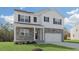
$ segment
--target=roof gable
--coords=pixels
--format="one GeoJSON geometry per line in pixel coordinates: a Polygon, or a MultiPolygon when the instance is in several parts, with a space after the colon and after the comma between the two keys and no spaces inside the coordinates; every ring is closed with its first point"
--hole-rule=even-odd
{"type": "Polygon", "coordinates": [[[63,18],[65,17],[59,12],[58,12],[56,8],[48,8],[46,9],[41,10],[37,12],[36,13],[36,14],[40,14],[45,13],[51,11],[55,12],[56,13],[62,17],[63,18]]]}

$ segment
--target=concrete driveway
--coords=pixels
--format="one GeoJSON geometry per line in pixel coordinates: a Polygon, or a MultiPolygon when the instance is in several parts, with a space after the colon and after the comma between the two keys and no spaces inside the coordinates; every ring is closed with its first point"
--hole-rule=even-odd
{"type": "Polygon", "coordinates": [[[73,43],[61,42],[54,42],[53,44],[64,46],[74,48],[79,49],[79,44],[77,43],[73,43]]]}

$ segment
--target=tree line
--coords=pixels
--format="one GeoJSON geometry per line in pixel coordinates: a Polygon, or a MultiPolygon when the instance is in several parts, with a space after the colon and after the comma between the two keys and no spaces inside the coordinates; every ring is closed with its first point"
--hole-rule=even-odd
{"type": "Polygon", "coordinates": [[[13,25],[9,23],[4,23],[6,24],[0,24],[0,42],[12,42],[14,38],[13,25]]]}

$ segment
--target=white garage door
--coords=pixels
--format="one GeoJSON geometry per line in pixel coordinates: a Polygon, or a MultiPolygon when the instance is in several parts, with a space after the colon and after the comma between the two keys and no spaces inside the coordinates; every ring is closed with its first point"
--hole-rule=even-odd
{"type": "Polygon", "coordinates": [[[45,42],[47,43],[60,42],[61,42],[61,33],[46,33],[45,36],[45,42]]]}

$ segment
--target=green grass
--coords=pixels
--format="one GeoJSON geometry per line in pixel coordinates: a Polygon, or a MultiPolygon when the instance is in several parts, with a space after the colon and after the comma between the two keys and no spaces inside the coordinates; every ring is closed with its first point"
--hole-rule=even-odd
{"type": "Polygon", "coordinates": [[[65,42],[75,43],[79,43],[79,40],[65,40],[65,42]]]}
{"type": "Polygon", "coordinates": [[[25,44],[19,45],[15,44],[12,42],[0,42],[0,51],[32,51],[32,49],[36,48],[40,48],[44,50],[45,51],[70,51],[77,50],[69,47],[60,46],[52,44],[25,44]]]}

